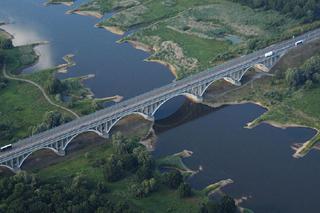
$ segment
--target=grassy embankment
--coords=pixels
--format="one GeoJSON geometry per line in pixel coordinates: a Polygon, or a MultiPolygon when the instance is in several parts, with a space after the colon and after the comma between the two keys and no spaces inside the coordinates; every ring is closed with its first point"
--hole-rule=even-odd
{"type": "Polygon", "coordinates": [[[0,145],[14,142],[21,138],[31,135],[33,128],[43,122],[43,118],[46,112],[53,111],[58,111],[66,117],[73,117],[70,113],[53,106],[48,103],[39,89],[30,84],[13,80],[8,80],[3,76],[2,67],[6,62],[6,72],[12,76],[31,80],[43,87],[46,93],[54,103],[70,108],[75,111],[80,115],[86,114],[91,112],[98,108],[98,102],[105,100],[96,101],[92,96],[90,91],[82,85],[81,78],[74,78],[63,80],[62,84],[64,88],[63,95],[69,97],[67,102],[62,100],[62,95],[56,94],[51,94],[48,90],[47,85],[51,85],[55,79],[55,73],[59,70],[64,69],[75,64],[69,56],[65,58],[67,64],[51,69],[31,74],[19,74],[22,69],[35,63],[39,59],[33,49],[36,44],[14,47],[10,44],[11,35],[1,30],[0,33],[0,43],[3,45],[8,45],[8,47],[0,48],[1,70],[0,79],[1,77],[0,100],[0,124],[1,128],[0,141],[0,145]]]}
{"type": "Polygon", "coordinates": [[[97,12],[101,14],[113,12],[111,17],[97,24],[98,27],[102,27],[118,34],[122,34],[132,29],[136,29],[133,33],[120,40],[122,42],[131,42],[138,48],[151,52],[153,54],[146,60],[155,61],[167,65],[178,79],[185,77],[232,58],[246,53],[251,50],[265,46],[272,42],[287,38],[302,31],[320,25],[317,21],[311,24],[302,24],[301,21],[291,19],[274,11],[269,11],[255,10],[245,6],[225,0],[219,0],[193,1],[188,0],[144,1],[145,0],[133,1],[93,0],[76,10],[77,13],[86,12],[97,12]]]}
{"type": "MultiPolygon", "coordinates": [[[[311,58],[314,54],[320,54],[319,48],[320,46],[320,42],[318,41],[292,51],[282,59],[271,71],[274,75],[273,77],[267,77],[261,78],[246,84],[239,88],[232,86],[228,86],[223,96],[210,95],[210,91],[206,94],[205,101],[210,105],[214,105],[215,106],[227,104],[250,102],[258,103],[268,109],[267,112],[252,122],[248,123],[248,127],[251,128],[264,122],[268,123],[275,126],[284,128],[298,126],[309,127],[317,130],[318,132],[316,136],[305,143],[297,149],[294,155],[297,158],[305,156],[320,139],[320,113],[319,109],[320,99],[320,87],[318,82],[309,88],[305,86],[295,89],[290,88],[287,83],[285,77],[285,72],[290,68],[295,68],[300,67],[311,58]]],[[[216,83],[211,89],[212,90],[223,86],[225,83],[221,81],[216,83]]]]}

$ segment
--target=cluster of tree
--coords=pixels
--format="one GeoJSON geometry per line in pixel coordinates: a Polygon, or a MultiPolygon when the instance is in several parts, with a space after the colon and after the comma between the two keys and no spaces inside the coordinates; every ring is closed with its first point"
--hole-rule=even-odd
{"type": "MultiPolygon", "coordinates": [[[[1,75],[3,74],[0,74],[0,90],[6,87],[8,83],[8,80],[1,75]]],[[[0,68],[2,69],[4,62],[5,57],[2,51],[0,49],[0,68]]]]}
{"type": "Polygon", "coordinates": [[[222,197],[220,201],[217,202],[213,201],[212,200],[206,203],[202,204],[200,211],[202,213],[233,213],[237,212],[237,207],[236,207],[234,199],[226,195],[222,197]]]}
{"type": "Polygon", "coordinates": [[[114,154],[107,161],[104,166],[104,173],[107,180],[111,182],[117,181],[133,173],[135,174],[140,181],[151,178],[154,168],[154,161],[147,150],[142,147],[137,143],[137,139],[133,138],[130,139],[126,138],[119,134],[115,134],[113,137],[113,144],[114,154]]]}
{"type": "Polygon", "coordinates": [[[58,126],[64,123],[70,122],[71,118],[63,116],[59,111],[50,111],[46,113],[45,114],[42,123],[32,129],[32,133],[34,134],[39,133],[44,131],[58,126]]]}
{"type": "Polygon", "coordinates": [[[310,88],[320,83],[320,56],[318,55],[313,57],[308,60],[301,66],[297,68],[289,69],[287,70],[285,74],[285,78],[287,83],[290,87],[296,89],[305,86],[306,88],[310,88]]]}
{"type": "Polygon", "coordinates": [[[0,90],[6,88],[8,84],[8,79],[4,78],[1,74],[0,77],[0,90]]]}
{"type": "Polygon", "coordinates": [[[320,17],[320,1],[318,0],[232,0],[232,1],[244,4],[253,8],[262,8],[268,10],[270,9],[278,11],[284,14],[287,14],[296,19],[301,19],[305,22],[311,22],[319,19],[320,17]]]}
{"type": "Polygon", "coordinates": [[[45,88],[49,93],[54,95],[55,94],[59,94],[63,93],[66,89],[65,85],[57,78],[54,77],[54,79],[48,79],[45,84],[45,88]]]}
{"type": "Polygon", "coordinates": [[[14,47],[11,39],[5,38],[0,38],[0,48],[3,49],[10,49],[14,47]]]}
{"type": "Polygon", "coordinates": [[[100,182],[96,184],[88,180],[85,176],[80,175],[70,179],[58,180],[47,182],[41,182],[36,176],[23,173],[10,177],[0,179],[0,212],[14,213],[35,212],[33,213],[54,212],[95,212],[99,213],[106,212],[115,212],[119,213],[126,212],[136,212],[134,206],[125,200],[113,201],[107,197],[109,190],[104,183],[100,182]]]}
{"type": "Polygon", "coordinates": [[[12,124],[8,123],[3,122],[5,123],[0,123],[0,140],[3,139],[12,139],[13,134],[16,130],[13,126],[12,124]]]}

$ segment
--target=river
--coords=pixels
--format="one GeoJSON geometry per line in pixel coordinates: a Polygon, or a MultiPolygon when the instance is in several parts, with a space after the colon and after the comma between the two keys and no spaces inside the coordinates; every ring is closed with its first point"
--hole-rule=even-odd
{"type": "MultiPolygon", "coordinates": [[[[249,197],[242,205],[252,209],[256,212],[319,212],[318,200],[320,194],[317,190],[320,186],[319,153],[313,151],[303,159],[296,159],[292,158],[293,150],[289,147],[294,143],[303,142],[313,136],[315,132],[309,129],[301,128],[291,128],[284,130],[263,124],[251,130],[242,128],[245,124],[262,114],[265,110],[258,106],[251,104],[223,107],[216,110],[203,105],[187,103],[181,106],[186,99],[179,97],[163,106],[156,116],[158,120],[155,125],[157,138],[156,150],[152,153],[157,157],[175,153],[186,149],[194,152],[193,156],[184,161],[190,168],[197,169],[202,166],[203,170],[188,181],[195,187],[200,189],[211,183],[224,179],[231,178],[235,182],[222,190],[236,198],[243,197],[249,197]]],[[[127,44],[115,44],[120,37],[104,30],[92,27],[100,20],[94,18],[75,15],[65,15],[66,11],[72,8],[61,5],[45,7],[42,0],[0,0],[0,21],[6,21],[12,23],[3,27],[15,36],[14,44],[19,45],[46,39],[50,44],[36,48],[41,56],[39,62],[23,72],[33,72],[63,63],[62,57],[70,53],[75,54],[76,66],[71,68],[68,74],[60,74],[58,78],[63,78],[91,74],[95,74],[95,78],[85,81],[85,86],[89,87],[97,97],[119,95],[129,98],[171,82],[174,78],[167,68],[159,64],[143,62],[149,54],[133,48],[127,44]]],[[[85,1],[77,1],[75,7],[85,1]]]]}

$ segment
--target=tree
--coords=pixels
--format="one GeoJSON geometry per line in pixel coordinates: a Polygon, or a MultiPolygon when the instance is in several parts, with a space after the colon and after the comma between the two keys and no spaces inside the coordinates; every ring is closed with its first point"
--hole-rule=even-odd
{"type": "Polygon", "coordinates": [[[178,190],[180,198],[183,198],[190,197],[192,193],[190,184],[186,183],[181,183],[178,189],[178,190]]]}
{"type": "Polygon", "coordinates": [[[44,131],[58,126],[69,121],[70,118],[66,117],[65,117],[58,111],[49,111],[44,115],[43,122],[37,126],[33,128],[32,133],[34,134],[39,133],[44,131]]]}
{"type": "Polygon", "coordinates": [[[234,199],[228,196],[224,196],[221,201],[220,208],[220,212],[223,213],[232,213],[236,212],[236,208],[237,210],[234,199]]]}
{"type": "Polygon", "coordinates": [[[50,79],[46,82],[46,86],[45,87],[47,91],[51,94],[58,94],[64,92],[65,88],[65,87],[62,82],[58,79],[54,77],[54,79],[50,79]]]}
{"type": "Polygon", "coordinates": [[[114,182],[119,180],[123,177],[124,173],[122,167],[122,163],[116,159],[116,158],[113,154],[110,159],[106,164],[104,170],[104,174],[107,180],[111,182],[114,182]]]}
{"type": "Polygon", "coordinates": [[[172,171],[168,173],[165,173],[164,176],[164,181],[167,186],[173,189],[177,189],[183,181],[183,177],[179,171],[172,171]]]}
{"type": "Polygon", "coordinates": [[[0,48],[5,49],[9,49],[13,48],[12,40],[10,39],[0,39],[0,48]]]}

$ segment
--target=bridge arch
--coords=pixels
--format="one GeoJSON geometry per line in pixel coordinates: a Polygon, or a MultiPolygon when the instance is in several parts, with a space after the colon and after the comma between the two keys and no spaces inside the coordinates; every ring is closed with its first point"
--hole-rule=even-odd
{"type": "Polygon", "coordinates": [[[66,150],[66,149],[71,142],[77,137],[82,134],[86,133],[91,132],[95,133],[100,136],[103,136],[103,133],[102,133],[97,130],[93,129],[88,129],[90,130],[86,130],[80,133],[76,134],[69,139],[63,147],[62,149],[63,151],[66,150]]]}
{"type": "Polygon", "coordinates": [[[108,128],[107,132],[108,134],[111,130],[118,122],[126,117],[130,116],[131,115],[137,115],[142,117],[147,120],[152,120],[154,119],[150,117],[150,116],[143,113],[134,111],[135,112],[128,113],[120,117],[113,122],[108,128]]]}
{"type": "Polygon", "coordinates": [[[4,168],[4,169],[13,173],[14,175],[15,173],[15,172],[14,168],[11,167],[7,165],[1,164],[0,167],[0,169],[4,168]]]}
{"type": "Polygon", "coordinates": [[[51,147],[42,147],[42,148],[35,150],[26,155],[19,163],[18,168],[22,168],[21,167],[26,160],[33,154],[37,152],[43,150],[47,150],[45,149],[52,151],[57,155],[59,155],[59,151],[51,147]]]}
{"type": "MultiPolygon", "coordinates": [[[[255,65],[251,66],[245,69],[241,74],[239,78],[240,79],[234,79],[232,80],[240,81],[241,81],[241,80],[248,71],[255,68],[255,65]]],[[[201,90],[201,96],[202,98],[204,94],[209,87],[215,82],[219,80],[223,79],[225,78],[220,78],[222,79],[218,79],[214,80],[207,85],[203,90],[202,92],[201,90]]]]}
{"type": "Polygon", "coordinates": [[[177,94],[163,101],[156,107],[152,113],[152,116],[154,116],[157,111],[166,103],[171,100],[177,97],[182,96],[186,97],[191,100],[195,102],[201,102],[201,97],[199,97],[193,94],[186,92],[178,94],[177,94]]]}

